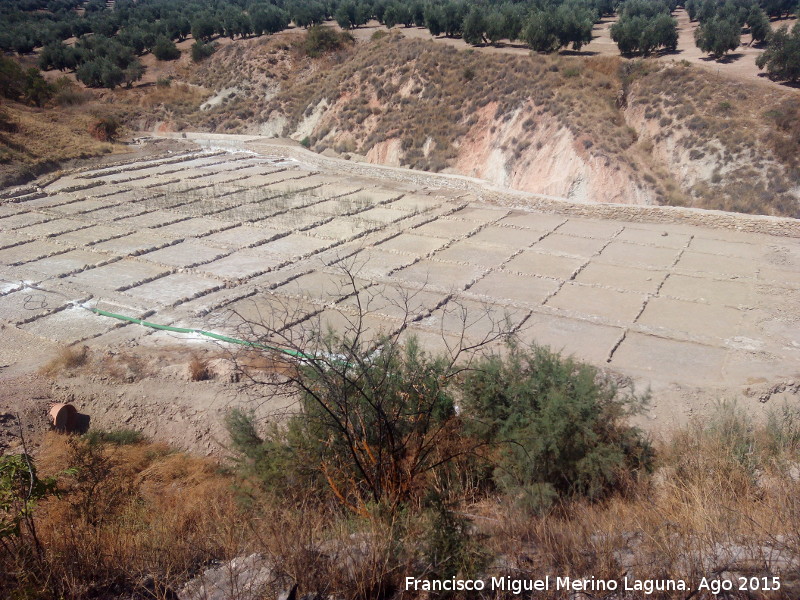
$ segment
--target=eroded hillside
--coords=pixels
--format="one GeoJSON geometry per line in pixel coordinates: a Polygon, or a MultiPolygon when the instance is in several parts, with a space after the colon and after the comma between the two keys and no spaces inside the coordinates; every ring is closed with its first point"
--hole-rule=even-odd
{"type": "Polygon", "coordinates": [[[227,132],[291,136],[319,152],[332,151],[357,160],[476,176],[503,186],[582,201],[683,205],[800,217],[798,93],[716,76],[685,63],[631,62],[616,57],[522,56],[465,51],[423,40],[408,40],[396,34],[360,43],[315,60],[303,55],[299,34],[226,46],[189,77],[193,82],[222,92],[217,104],[177,118],[174,126],[227,132]]]}
{"type": "Polygon", "coordinates": [[[0,185],[13,184],[28,180],[32,177],[57,167],[67,161],[112,153],[118,150],[114,145],[93,138],[89,133],[89,129],[97,121],[97,117],[75,108],[44,109],[26,106],[18,103],[8,102],[0,105],[0,185]]]}

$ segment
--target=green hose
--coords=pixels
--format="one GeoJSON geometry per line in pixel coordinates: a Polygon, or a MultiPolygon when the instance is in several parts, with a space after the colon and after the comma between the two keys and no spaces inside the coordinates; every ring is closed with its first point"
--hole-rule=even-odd
{"type": "Polygon", "coordinates": [[[271,346],[239,339],[215,333],[197,329],[175,327],[153,323],[137,318],[110,312],[95,308],[89,308],[89,310],[96,314],[132,323],[159,330],[181,333],[195,333],[218,340],[250,347],[282,353],[297,358],[308,360],[313,360],[313,357],[302,352],[294,350],[271,346]]]}

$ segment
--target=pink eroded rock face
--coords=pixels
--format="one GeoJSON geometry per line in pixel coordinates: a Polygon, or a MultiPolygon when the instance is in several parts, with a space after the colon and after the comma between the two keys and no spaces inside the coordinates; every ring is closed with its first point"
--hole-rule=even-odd
{"type": "Polygon", "coordinates": [[[497,103],[493,102],[476,111],[477,121],[464,137],[453,168],[460,174],[481,178],[501,186],[523,191],[567,198],[581,202],[610,202],[630,204],[652,204],[656,201],[653,192],[633,184],[627,169],[615,169],[605,159],[587,151],[585,145],[551,116],[536,116],[537,127],[532,131],[526,131],[524,121],[535,112],[535,106],[516,111],[508,121],[494,119],[497,103]]]}

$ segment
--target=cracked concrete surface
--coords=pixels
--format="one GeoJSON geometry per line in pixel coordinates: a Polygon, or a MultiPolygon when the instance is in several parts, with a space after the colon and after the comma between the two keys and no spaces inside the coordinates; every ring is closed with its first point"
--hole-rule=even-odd
{"type": "Polygon", "coordinates": [[[650,414],[677,421],[719,397],[744,394],[758,397],[760,388],[793,387],[800,374],[800,227],[793,221],[652,207],[579,206],[550,199],[481,188],[474,180],[357,165],[339,165],[290,148],[247,139],[226,140],[227,149],[192,150],[165,158],[67,174],[47,184],[4,193],[0,205],[0,318],[5,328],[15,328],[49,343],[158,344],[161,338],[151,330],[94,315],[80,307],[96,307],[165,324],[238,334],[244,319],[266,319],[276,305],[296,307],[293,327],[346,324],[354,312],[354,292],[339,280],[341,264],[352,265],[369,308],[369,328],[415,336],[437,350],[466,323],[466,337],[477,342],[505,314],[522,340],[539,342],[632,378],[639,387],[652,387],[655,401],[650,414]],[[410,298],[414,321],[405,324],[397,307],[410,298]]]}

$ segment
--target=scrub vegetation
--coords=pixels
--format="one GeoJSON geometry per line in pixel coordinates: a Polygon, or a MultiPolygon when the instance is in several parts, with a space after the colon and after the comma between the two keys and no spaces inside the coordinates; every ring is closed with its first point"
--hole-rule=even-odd
{"type": "MultiPolygon", "coordinates": [[[[731,576],[781,577],[782,590],[766,597],[788,598],[799,583],[791,566],[800,555],[797,463],[800,456],[800,416],[795,408],[776,408],[767,424],[754,427],[733,403],[721,403],[711,417],[678,430],[667,438],[650,440],[623,419],[645,399],[621,389],[595,369],[542,348],[510,345],[501,353],[479,355],[465,367],[450,357],[425,354],[412,339],[402,345],[393,338],[364,340],[327,333],[316,348],[336,351],[265,376],[260,384],[268,395],[290,388],[300,395],[300,408],[287,419],[262,424],[245,412],[232,412],[227,419],[236,459],[223,463],[182,454],[128,430],[49,436],[35,457],[15,453],[0,458],[0,592],[15,599],[169,597],[206,568],[254,553],[270,567],[256,588],[233,592],[232,598],[270,598],[296,584],[301,594],[367,599],[417,597],[403,591],[405,578],[431,579],[508,577],[538,580],[546,575],[601,578],[684,579],[692,585],[725,569],[731,576]]],[[[553,589],[539,597],[561,598],[553,589]]],[[[500,590],[486,597],[507,598],[500,590]]]]}

